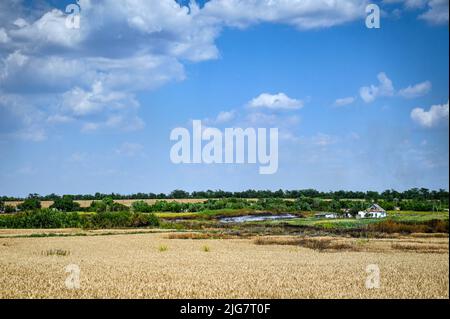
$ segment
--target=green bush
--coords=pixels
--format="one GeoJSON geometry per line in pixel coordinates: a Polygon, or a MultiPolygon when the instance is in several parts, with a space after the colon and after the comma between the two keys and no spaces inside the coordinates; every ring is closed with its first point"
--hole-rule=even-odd
{"type": "Polygon", "coordinates": [[[92,215],[88,215],[89,224],[87,224],[93,228],[111,228],[126,227],[128,226],[129,214],[126,212],[104,212],[92,215]]]}
{"type": "Polygon", "coordinates": [[[143,212],[148,213],[153,211],[153,207],[144,201],[140,200],[141,201],[136,201],[132,203],[132,210],[135,212],[143,212]]]}
{"type": "Polygon", "coordinates": [[[33,210],[39,209],[41,208],[41,204],[40,200],[34,197],[30,197],[26,199],[25,198],[24,202],[18,205],[17,208],[22,211],[33,210]]]}
{"type": "Polygon", "coordinates": [[[139,227],[154,226],[158,226],[160,225],[159,220],[156,215],[152,214],[143,214],[135,213],[131,215],[131,223],[130,227],[139,227]]]}
{"type": "Polygon", "coordinates": [[[4,209],[4,212],[8,214],[16,212],[16,208],[14,206],[10,205],[6,205],[4,209]]]}
{"type": "Polygon", "coordinates": [[[78,213],[67,213],[61,212],[51,209],[43,209],[39,210],[23,212],[12,215],[0,215],[0,228],[40,228],[44,229],[57,228],[117,228],[142,227],[159,226],[159,219],[153,214],[145,214],[126,212],[107,212],[95,214],[88,214],[82,215],[78,213]]]}
{"type": "Polygon", "coordinates": [[[433,201],[421,200],[404,200],[406,201],[402,201],[399,205],[402,211],[403,210],[407,210],[424,211],[431,211],[435,210],[439,206],[437,202],[433,201]]]}
{"type": "Polygon", "coordinates": [[[49,209],[22,212],[12,215],[0,216],[0,227],[3,228],[71,228],[81,227],[82,225],[80,215],[76,213],[64,213],[49,209]]]}
{"type": "Polygon", "coordinates": [[[114,202],[114,201],[111,197],[107,197],[105,198],[104,198],[100,201],[92,201],[90,208],[91,211],[100,212],[114,212],[129,211],[129,207],[126,206],[119,203],[114,202]]]}
{"type": "Polygon", "coordinates": [[[159,219],[153,214],[146,214],[127,212],[105,212],[91,215],[85,215],[84,228],[102,228],[104,229],[111,228],[143,227],[156,226],[160,225],[159,224],[159,219]]]}
{"type": "Polygon", "coordinates": [[[76,211],[80,209],[80,204],[74,201],[72,197],[65,194],[62,198],[58,198],[54,200],[54,202],[50,207],[50,208],[54,208],[61,211],[68,212],[72,211],[76,211]]]}

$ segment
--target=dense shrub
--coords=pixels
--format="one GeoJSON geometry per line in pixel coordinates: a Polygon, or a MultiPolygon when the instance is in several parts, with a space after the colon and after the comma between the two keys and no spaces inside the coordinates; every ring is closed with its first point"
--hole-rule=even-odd
{"type": "Polygon", "coordinates": [[[5,205],[4,209],[4,213],[8,214],[16,212],[16,208],[14,206],[10,205],[5,205]]]}
{"type": "Polygon", "coordinates": [[[139,201],[137,201],[133,202],[132,206],[132,210],[135,212],[144,212],[149,213],[147,212],[152,212],[153,210],[152,206],[145,202],[141,200],[139,201]]]}
{"type": "Polygon", "coordinates": [[[104,198],[100,201],[93,201],[90,206],[90,210],[92,211],[99,212],[115,212],[128,211],[129,209],[130,208],[122,204],[114,202],[113,198],[108,197],[104,198]]]}
{"type": "Polygon", "coordinates": [[[86,226],[90,228],[109,228],[128,227],[130,216],[129,212],[104,212],[100,213],[91,215],[86,215],[90,218],[87,218],[88,223],[86,226]]]}
{"type": "Polygon", "coordinates": [[[449,233],[449,220],[439,220],[433,219],[435,220],[428,221],[426,224],[430,227],[432,231],[430,232],[441,233],[449,233]]]}
{"type": "Polygon", "coordinates": [[[167,212],[179,212],[188,211],[189,205],[191,204],[175,202],[160,201],[156,201],[156,203],[152,205],[151,204],[152,210],[152,211],[167,212]]]}
{"type": "Polygon", "coordinates": [[[404,200],[406,201],[402,201],[399,205],[402,211],[403,210],[407,210],[424,211],[433,211],[437,209],[440,205],[434,201],[422,200],[404,200]]]}
{"type": "Polygon", "coordinates": [[[41,203],[39,199],[34,197],[30,197],[26,199],[25,198],[24,202],[18,205],[17,208],[22,211],[33,210],[40,209],[41,207],[41,203]]]}
{"type": "Polygon", "coordinates": [[[0,201],[0,213],[8,213],[6,214],[12,213],[16,211],[16,208],[10,205],[6,204],[2,201],[0,201]]]}
{"type": "Polygon", "coordinates": [[[156,215],[152,214],[139,214],[135,213],[131,215],[131,218],[129,227],[138,227],[155,226],[159,226],[160,224],[159,220],[156,215]]]}
{"type": "Polygon", "coordinates": [[[61,198],[56,198],[50,208],[54,208],[61,211],[68,212],[72,211],[76,211],[80,209],[80,204],[76,202],[74,202],[73,198],[70,196],[66,195],[61,198]]]}
{"type": "Polygon", "coordinates": [[[0,227],[3,228],[63,228],[82,227],[82,220],[79,214],[75,213],[64,213],[49,209],[44,209],[32,211],[22,212],[12,215],[0,216],[0,227]]]}
{"type": "Polygon", "coordinates": [[[136,227],[140,227],[159,226],[159,219],[153,214],[146,214],[127,212],[105,212],[96,214],[89,215],[85,215],[84,228],[119,228],[136,227]]]}
{"type": "Polygon", "coordinates": [[[159,226],[159,219],[153,214],[145,214],[126,212],[108,212],[93,214],[66,213],[57,211],[52,209],[42,209],[40,210],[23,212],[12,215],[4,215],[0,216],[0,228],[41,228],[45,229],[56,228],[117,228],[138,227],[159,226]]]}

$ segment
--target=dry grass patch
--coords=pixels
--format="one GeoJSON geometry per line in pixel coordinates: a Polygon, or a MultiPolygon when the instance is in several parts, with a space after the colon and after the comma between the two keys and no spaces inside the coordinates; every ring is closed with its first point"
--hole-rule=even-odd
{"type": "Polygon", "coordinates": [[[258,245],[290,245],[303,247],[319,251],[331,252],[336,251],[373,252],[413,251],[419,253],[448,253],[449,249],[449,244],[448,240],[432,237],[428,238],[404,237],[396,239],[397,238],[353,238],[331,237],[304,237],[282,236],[280,237],[271,236],[267,237],[258,237],[253,242],[258,245]]]}
{"type": "Polygon", "coordinates": [[[335,251],[339,250],[354,251],[360,251],[360,245],[357,245],[356,242],[346,242],[341,240],[337,240],[330,238],[317,238],[295,237],[286,238],[278,237],[259,237],[254,240],[254,244],[261,245],[296,245],[307,248],[320,251],[335,251]]]}
{"type": "Polygon", "coordinates": [[[69,250],[59,249],[48,249],[50,250],[42,251],[41,253],[42,255],[47,256],[68,256],[70,255],[70,251],[69,250]]]}
{"type": "Polygon", "coordinates": [[[448,220],[439,220],[435,219],[424,222],[418,223],[411,223],[401,222],[389,219],[379,222],[370,224],[367,226],[369,231],[385,233],[404,233],[408,234],[415,233],[448,233],[449,224],[448,220]]]}
{"type": "Polygon", "coordinates": [[[409,235],[412,237],[419,238],[448,238],[449,236],[449,234],[447,233],[414,233],[409,235]]]}
{"type": "Polygon", "coordinates": [[[437,244],[433,244],[411,243],[392,243],[391,245],[392,249],[396,250],[413,252],[420,253],[448,253],[449,249],[448,245],[437,244]]]}
{"type": "Polygon", "coordinates": [[[192,239],[196,240],[201,239],[228,239],[237,238],[234,236],[228,235],[220,233],[204,233],[184,232],[182,233],[171,233],[167,235],[168,240],[169,239],[192,239]]]}

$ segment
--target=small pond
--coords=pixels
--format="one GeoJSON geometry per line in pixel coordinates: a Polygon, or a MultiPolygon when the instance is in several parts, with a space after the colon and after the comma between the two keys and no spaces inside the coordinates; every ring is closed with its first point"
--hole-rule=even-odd
{"type": "Polygon", "coordinates": [[[234,223],[253,222],[269,220],[279,220],[296,218],[296,216],[291,214],[282,214],[280,215],[248,215],[244,216],[228,217],[220,218],[219,221],[223,223],[234,223]]]}

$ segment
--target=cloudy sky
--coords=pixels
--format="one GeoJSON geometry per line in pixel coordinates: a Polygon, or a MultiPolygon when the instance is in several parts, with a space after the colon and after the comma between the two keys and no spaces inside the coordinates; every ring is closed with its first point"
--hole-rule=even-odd
{"type": "Polygon", "coordinates": [[[401,190],[413,187],[448,188],[449,160],[449,83],[448,0],[395,0],[373,1],[381,7],[381,29],[368,29],[365,25],[367,0],[216,0],[196,2],[164,0],[80,0],[80,29],[66,27],[66,6],[74,1],[48,1],[1,0],[0,6],[0,195],[25,195],[29,193],[168,192],[177,188],[188,190],[222,189],[226,190],[261,189],[383,190],[390,188],[401,190]],[[195,118],[220,129],[227,127],[279,127],[279,169],[275,175],[259,175],[257,165],[175,165],[170,160],[170,131],[176,127],[189,127],[195,118]]]}

